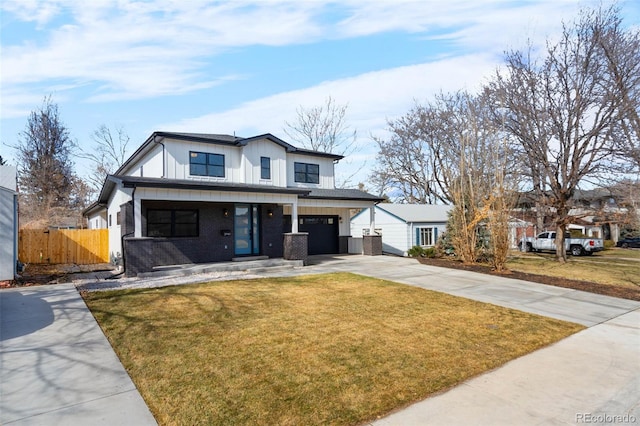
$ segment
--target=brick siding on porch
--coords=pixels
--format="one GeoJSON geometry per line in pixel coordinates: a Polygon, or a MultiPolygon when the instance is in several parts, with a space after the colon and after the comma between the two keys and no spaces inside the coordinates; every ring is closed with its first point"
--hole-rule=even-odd
{"type": "MultiPolygon", "coordinates": [[[[125,237],[124,248],[126,274],[132,277],[142,272],[151,272],[154,267],[179,264],[220,262],[234,259],[234,205],[230,203],[184,203],[156,201],[143,201],[142,222],[142,238],[125,237]],[[199,213],[199,237],[146,238],[146,212],[148,208],[161,209],[197,209],[199,213]],[[231,235],[223,235],[229,230],[231,235]]],[[[283,257],[282,221],[282,207],[275,205],[264,205],[261,209],[261,254],[271,257],[283,257]],[[269,218],[268,211],[273,212],[269,218]]],[[[133,209],[125,206],[126,218],[122,231],[124,235],[133,230],[133,209]]]]}

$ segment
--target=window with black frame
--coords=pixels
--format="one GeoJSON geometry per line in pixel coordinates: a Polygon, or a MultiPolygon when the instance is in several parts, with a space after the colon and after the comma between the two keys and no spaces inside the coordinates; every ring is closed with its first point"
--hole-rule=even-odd
{"type": "Polygon", "coordinates": [[[147,209],[147,237],[198,237],[198,210],[179,210],[157,209],[147,209]]]}
{"type": "Polygon", "coordinates": [[[294,178],[295,182],[306,183],[319,184],[319,164],[304,163],[294,162],[294,178]]]}
{"type": "Polygon", "coordinates": [[[196,152],[190,152],[190,175],[195,176],[225,177],[225,160],[224,155],[219,154],[196,152]]]}
{"type": "Polygon", "coordinates": [[[261,179],[263,179],[267,180],[271,179],[271,161],[269,157],[261,157],[260,161],[261,169],[261,179]]]}

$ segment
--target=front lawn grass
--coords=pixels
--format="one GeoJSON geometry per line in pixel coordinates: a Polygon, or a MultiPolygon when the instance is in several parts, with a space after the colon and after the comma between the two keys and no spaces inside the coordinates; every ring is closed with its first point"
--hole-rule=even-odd
{"type": "Polygon", "coordinates": [[[557,261],[554,254],[540,253],[519,253],[511,257],[506,265],[510,270],[542,275],[565,278],[581,281],[585,281],[608,285],[639,289],[640,285],[640,261],[618,257],[614,255],[622,256],[631,250],[616,249],[596,253],[592,256],[578,257],[569,257],[567,262],[562,264],[557,261]]]}
{"type": "Polygon", "coordinates": [[[581,330],[582,326],[386,281],[345,273],[219,282],[161,288],[88,293],[83,296],[160,425],[212,424],[293,425],[353,425],[367,421],[454,385],[581,330]]]}

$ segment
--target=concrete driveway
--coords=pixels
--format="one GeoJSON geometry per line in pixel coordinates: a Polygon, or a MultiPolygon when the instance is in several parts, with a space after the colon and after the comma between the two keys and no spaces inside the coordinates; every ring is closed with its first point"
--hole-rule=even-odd
{"type": "Polygon", "coordinates": [[[156,425],[155,420],[73,284],[54,285],[0,290],[0,425],[83,425],[156,425]]]}
{"type": "MultiPolygon", "coordinates": [[[[385,279],[529,312],[583,324],[589,328],[548,347],[512,361],[504,366],[468,381],[448,391],[398,411],[373,423],[378,426],[395,425],[445,425],[638,424],[640,418],[640,302],[631,301],[528,282],[419,264],[416,260],[387,256],[314,256],[307,267],[252,273],[243,277],[283,276],[346,271],[385,279]]],[[[156,424],[146,406],[72,284],[53,286],[0,290],[0,423],[13,425],[46,424],[83,425],[87,424],[134,425],[156,424]]],[[[219,274],[137,280],[140,286],[177,285],[222,278],[219,274]]]]}

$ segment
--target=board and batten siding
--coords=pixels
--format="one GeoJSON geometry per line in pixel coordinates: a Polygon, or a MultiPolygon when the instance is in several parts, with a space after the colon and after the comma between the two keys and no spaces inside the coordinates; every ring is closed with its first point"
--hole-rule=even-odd
{"type": "Polygon", "coordinates": [[[167,178],[183,180],[187,179],[204,181],[221,182],[243,182],[243,177],[241,171],[241,158],[242,150],[238,147],[219,144],[213,144],[165,139],[167,178]],[[225,159],[225,177],[193,176],[190,173],[190,152],[196,152],[218,154],[224,155],[225,159]]]}
{"type": "Polygon", "coordinates": [[[163,172],[162,145],[157,145],[138,161],[128,167],[125,174],[130,176],[141,177],[153,177],[157,178],[162,177],[163,172]]]}
{"type": "Polygon", "coordinates": [[[232,203],[282,204],[290,204],[295,202],[296,198],[296,194],[281,194],[267,193],[245,192],[212,191],[202,190],[182,190],[167,188],[145,188],[139,187],[136,192],[136,199],[142,200],[175,201],[188,201],[209,202],[232,203]]]}
{"type": "Polygon", "coordinates": [[[242,148],[242,167],[244,175],[244,183],[282,187],[287,187],[286,164],[286,152],[284,148],[268,140],[264,139],[263,140],[253,141],[242,148]],[[271,179],[261,179],[261,157],[266,157],[270,158],[271,168],[271,179]]]}
{"type": "Polygon", "coordinates": [[[306,188],[313,187],[325,189],[334,189],[334,165],[332,159],[323,157],[289,153],[287,157],[287,176],[288,186],[306,188]],[[300,183],[295,181],[295,171],[294,164],[296,162],[312,164],[319,164],[319,184],[300,183]]]}

